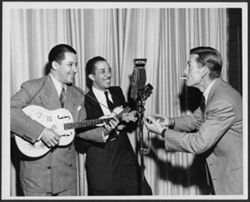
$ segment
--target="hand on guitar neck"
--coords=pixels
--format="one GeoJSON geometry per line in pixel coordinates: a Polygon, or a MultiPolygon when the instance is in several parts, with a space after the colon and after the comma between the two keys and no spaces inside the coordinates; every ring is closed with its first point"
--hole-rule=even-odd
{"type": "Polygon", "coordinates": [[[137,112],[135,111],[130,111],[130,108],[124,108],[120,106],[121,107],[117,107],[113,110],[111,114],[102,116],[100,119],[105,119],[110,118],[109,122],[105,122],[101,124],[97,124],[100,126],[103,125],[104,127],[105,134],[109,134],[112,130],[116,130],[117,132],[117,134],[126,127],[126,123],[131,122],[129,121],[135,122],[137,119],[137,112]]]}
{"type": "Polygon", "coordinates": [[[120,122],[118,118],[114,116],[115,117],[110,117],[112,118],[108,121],[110,122],[104,122],[104,126],[103,124],[105,136],[108,135],[118,126],[119,122],[120,122]]]}
{"type": "MultiPolygon", "coordinates": [[[[105,115],[99,118],[101,120],[106,120],[104,119],[108,120],[115,117],[121,122],[125,122],[127,123],[131,121],[134,122],[137,120],[137,112],[135,111],[129,111],[132,110],[128,107],[124,108],[121,106],[116,107],[114,110],[113,110],[111,114],[107,115],[105,115]]],[[[103,124],[98,124],[99,126],[103,124]]]]}

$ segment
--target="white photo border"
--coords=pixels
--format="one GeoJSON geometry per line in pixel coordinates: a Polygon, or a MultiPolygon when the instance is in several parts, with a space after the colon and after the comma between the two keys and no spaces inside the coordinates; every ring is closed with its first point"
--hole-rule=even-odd
{"type": "Polygon", "coordinates": [[[65,197],[64,198],[58,197],[48,197],[44,198],[38,197],[25,197],[25,200],[34,199],[44,200],[51,199],[69,200],[100,199],[104,200],[113,199],[137,199],[141,200],[146,199],[177,199],[181,200],[196,199],[200,200],[203,199],[231,199],[248,199],[248,4],[243,2],[201,2],[197,3],[193,2],[135,2],[81,2],[45,2],[2,2],[2,9],[3,13],[2,24],[2,115],[2,148],[2,178],[1,187],[2,199],[7,199],[24,200],[24,197],[18,197],[10,196],[10,188],[11,184],[10,175],[10,138],[9,134],[10,128],[10,107],[10,9],[27,9],[48,8],[61,9],[65,8],[69,9],[78,8],[93,8],[97,9],[110,8],[165,8],[213,8],[242,8],[242,61],[243,99],[243,131],[244,137],[243,141],[244,157],[244,177],[244,190],[244,194],[241,196],[204,196],[200,195],[196,196],[156,196],[158,195],[150,196],[143,196],[135,197],[137,196],[115,197],[116,196],[108,197],[91,197],[87,196],[65,197]]]}

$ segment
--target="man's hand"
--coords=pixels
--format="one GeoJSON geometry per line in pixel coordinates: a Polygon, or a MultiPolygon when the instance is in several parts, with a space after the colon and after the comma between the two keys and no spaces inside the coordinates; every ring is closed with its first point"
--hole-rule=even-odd
{"type": "Polygon", "coordinates": [[[165,127],[169,126],[170,122],[168,117],[166,117],[158,115],[152,115],[154,116],[150,116],[146,117],[144,121],[145,125],[149,131],[157,134],[161,134],[164,128],[167,128],[165,127]]]}
{"type": "Polygon", "coordinates": [[[118,118],[114,117],[112,117],[110,121],[108,123],[104,123],[104,129],[105,135],[107,135],[118,126],[119,122],[118,118]]]}
{"type": "Polygon", "coordinates": [[[41,139],[47,147],[56,147],[54,146],[58,145],[60,139],[60,135],[56,133],[53,129],[45,128],[45,129],[42,134],[41,139]]]}
{"type": "Polygon", "coordinates": [[[164,127],[169,127],[171,124],[170,118],[159,114],[155,114],[151,116],[153,117],[164,127]]]}

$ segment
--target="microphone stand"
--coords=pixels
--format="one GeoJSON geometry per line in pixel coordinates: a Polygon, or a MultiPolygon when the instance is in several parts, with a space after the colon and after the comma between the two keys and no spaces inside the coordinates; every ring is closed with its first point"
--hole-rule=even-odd
{"type": "Polygon", "coordinates": [[[140,165],[140,191],[142,196],[145,193],[144,186],[145,179],[144,172],[145,167],[144,162],[144,155],[149,153],[149,148],[144,148],[143,133],[143,124],[144,126],[143,120],[145,108],[144,107],[146,99],[151,95],[152,91],[153,88],[151,84],[147,84],[145,87],[146,77],[146,73],[144,68],[146,61],[146,59],[136,59],[134,60],[135,66],[133,72],[131,76],[131,95],[132,99],[136,102],[136,110],[138,113],[138,124],[136,134],[137,137],[139,137],[139,143],[140,165]]]}
{"type": "Polygon", "coordinates": [[[138,100],[137,104],[138,120],[138,131],[137,129],[139,140],[139,145],[140,163],[140,187],[141,195],[144,195],[144,188],[143,190],[144,184],[144,177],[145,179],[144,172],[145,166],[144,162],[144,158],[145,150],[143,146],[143,124],[144,126],[143,120],[145,108],[144,107],[145,101],[144,103],[141,94],[141,92],[139,92],[138,100]]]}
{"type": "Polygon", "coordinates": [[[144,184],[145,178],[144,171],[145,167],[144,160],[144,155],[149,153],[149,148],[144,148],[143,131],[144,121],[143,121],[145,109],[144,107],[146,99],[151,95],[153,87],[149,84],[147,84],[145,88],[142,90],[140,90],[138,91],[137,104],[136,106],[138,114],[138,124],[137,137],[139,137],[139,145],[140,163],[140,176],[141,174],[140,183],[141,195],[144,195],[144,184]]]}

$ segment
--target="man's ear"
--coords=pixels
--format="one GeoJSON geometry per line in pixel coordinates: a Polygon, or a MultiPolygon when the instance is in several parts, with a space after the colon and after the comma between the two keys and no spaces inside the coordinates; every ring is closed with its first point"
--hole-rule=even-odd
{"type": "Polygon", "coordinates": [[[55,61],[53,61],[52,64],[52,69],[57,70],[58,68],[58,63],[55,61]]]}
{"type": "Polygon", "coordinates": [[[203,79],[209,71],[207,66],[205,66],[207,65],[203,66],[202,77],[203,79]]]}
{"type": "Polygon", "coordinates": [[[88,77],[90,80],[94,81],[94,75],[93,74],[89,74],[88,77]]]}

